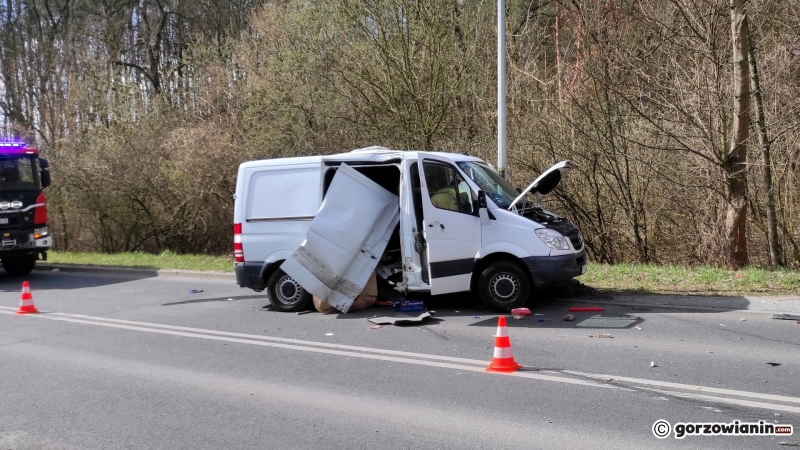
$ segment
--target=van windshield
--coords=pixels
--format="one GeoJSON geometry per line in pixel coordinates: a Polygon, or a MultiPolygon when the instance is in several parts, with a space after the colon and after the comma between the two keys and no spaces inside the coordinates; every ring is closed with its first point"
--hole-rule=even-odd
{"type": "Polygon", "coordinates": [[[39,178],[39,170],[37,162],[34,158],[24,157],[0,157],[0,191],[23,190],[40,190],[41,186],[39,178]]]}
{"type": "Polygon", "coordinates": [[[480,187],[486,194],[490,198],[501,208],[508,209],[514,200],[519,194],[508,181],[501,177],[499,173],[485,163],[473,161],[464,161],[456,163],[460,169],[480,187]]]}

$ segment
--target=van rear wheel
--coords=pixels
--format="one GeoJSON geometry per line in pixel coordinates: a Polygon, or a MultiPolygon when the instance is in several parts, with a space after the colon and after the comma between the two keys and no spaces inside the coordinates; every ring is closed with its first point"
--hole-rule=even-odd
{"type": "Polygon", "coordinates": [[[304,289],[294,280],[281,269],[277,269],[269,278],[267,285],[268,291],[268,297],[273,308],[278,311],[287,312],[297,312],[307,310],[310,306],[312,302],[312,295],[304,289]]]}
{"type": "Polygon", "coordinates": [[[478,293],[483,303],[489,308],[498,312],[507,312],[514,308],[522,307],[527,303],[531,290],[529,278],[521,268],[512,262],[508,261],[497,261],[492,263],[483,270],[478,281],[478,293]]]}

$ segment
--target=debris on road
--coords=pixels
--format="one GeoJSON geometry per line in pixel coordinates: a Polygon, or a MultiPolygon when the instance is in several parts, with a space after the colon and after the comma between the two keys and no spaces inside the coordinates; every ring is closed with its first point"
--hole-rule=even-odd
{"type": "Polygon", "coordinates": [[[307,310],[303,311],[297,312],[297,315],[302,315],[307,314],[313,312],[313,310],[307,310]]]}
{"type": "Polygon", "coordinates": [[[566,315],[565,315],[562,319],[567,322],[571,322],[574,321],[575,318],[574,315],[570,314],[566,315]]]}
{"type": "Polygon", "coordinates": [[[394,310],[397,312],[416,312],[425,310],[425,306],[423,301],[419,300],[401,300],[393,302],[394,310]]]}
{"type": "Polygon", "coordinates": [[[480,316],[476,316],[478,315],[472,317],[475,319],[480,319],[480,316]]]}
{"type": "Polygon", "coordinates": [[[424,312],[418,316],[413,316],[391,317],[383,316],[366,319],[372,323],[378,325],[400,325],[414,323],[419,323],[429,319],[433,319],[431,315],[427,312],[424,312]]]}
{"type": "Polygon", "coordinates": [[[636,325],[634,328],[640,331],[642,331],[642,328],[640,326],[636,325]]]}
{"type": "Polygon", "coordinates": [[[599,338],[613,338],[613,336],[609,333],[601,333],[596,336],[599,338]]]}
{"type": "Polygon", "coordinates": [[[382,325],[374,325],[370,327],[371,331],[373,329],[378,329],[382,327],[382,325]]]}
{"type": "Polygon", "coordinates": [[[792,446],[799,446],[798,442],[781,441],[777,443],[779,444],[777,445],[792,446]]]}
{"type": "Polygon", "coordinates": [[[335,334],[331,333],[327,333],[324,335],[328,336],[332,336],[335,334]]]}
{"type": "Polygon", "coordinates": [[[781,364],[782,363],[767,362],[766,364],[770,365],[774,367],[775,366],[780,366],[781,364]]]}
{"type": "Polygon", "coordinates": [[[656,365],[654,361],[650,363],[650,367],[652,368],[659,367],[657,364],[656,365]]]}
{"type": "Polygon", "coordinates": [[[569,310],[571,312],[600,312],[604,311],[604,307],[570,307],[569,310]]]}
{"type": "Polygon", "coordinates": [[[204,290],[200,290],[192,289],[188,291],[189,294],[193,294],[202,293],[203,291],[204,290]]]}
{"type": "Polygon", "coordinates": [[[514,315],[512,316],[514,319],[521,320],[523,319],[527,316],[521,315],[514,315]]]}
{"type": "Polygon", "coordinates": [[[516,308],[511,310],[511,314],[517,316],[517,315],[522,316],[529,316],[531,315],[531,311],[527,308],[516,308]]]}
{"type": "Polygon", "coordinates": [[[743,322],[747,320],[745,318],[741,318],[741,319],[739,320],[743,322]]]}
{"type": "Polygon", "coordinates": [[[792,320],[796,320],[800,321],[800,315],[794,314],[773,314],[773,319],[792,320]]]}

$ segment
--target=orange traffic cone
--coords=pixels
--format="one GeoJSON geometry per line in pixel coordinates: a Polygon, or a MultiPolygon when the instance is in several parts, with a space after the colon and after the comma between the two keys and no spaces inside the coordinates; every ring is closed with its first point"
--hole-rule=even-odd
{"type": "Polygon", "coordinates": [[[28,281],[24,281],[23,284],[20,305],[19,310],[15,313],[20,314],[38,313],[38,310],[35,308],[28,281]]]}
{"type": "Polygon", "coordinates": [[[522,366],[516,363],[513,357],[511,346],[507,331],[505,317],[501,316],[498,321],[497,333],[495,337],[495,344],[493,361],[485,371],[492,372],[513,372],[522,367],[522,366]]]}

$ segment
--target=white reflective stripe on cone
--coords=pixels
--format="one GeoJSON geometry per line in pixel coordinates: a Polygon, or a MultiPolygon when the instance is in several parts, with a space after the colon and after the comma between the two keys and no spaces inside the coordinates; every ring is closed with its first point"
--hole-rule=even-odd
{"type": "Polygon", "coordinates": [[[496,333],[495,337],[507,337],[508,335],[507,328],[502,326],[498,326],[497,331],[497,335],[496,333]]]}
{"type": "Polygon", "coordinates": [[[512,350],[511,347],[502,348],[498,347],[495,347],[493,357],[496,359],[502,359],[513,358],[512,350]]]}

